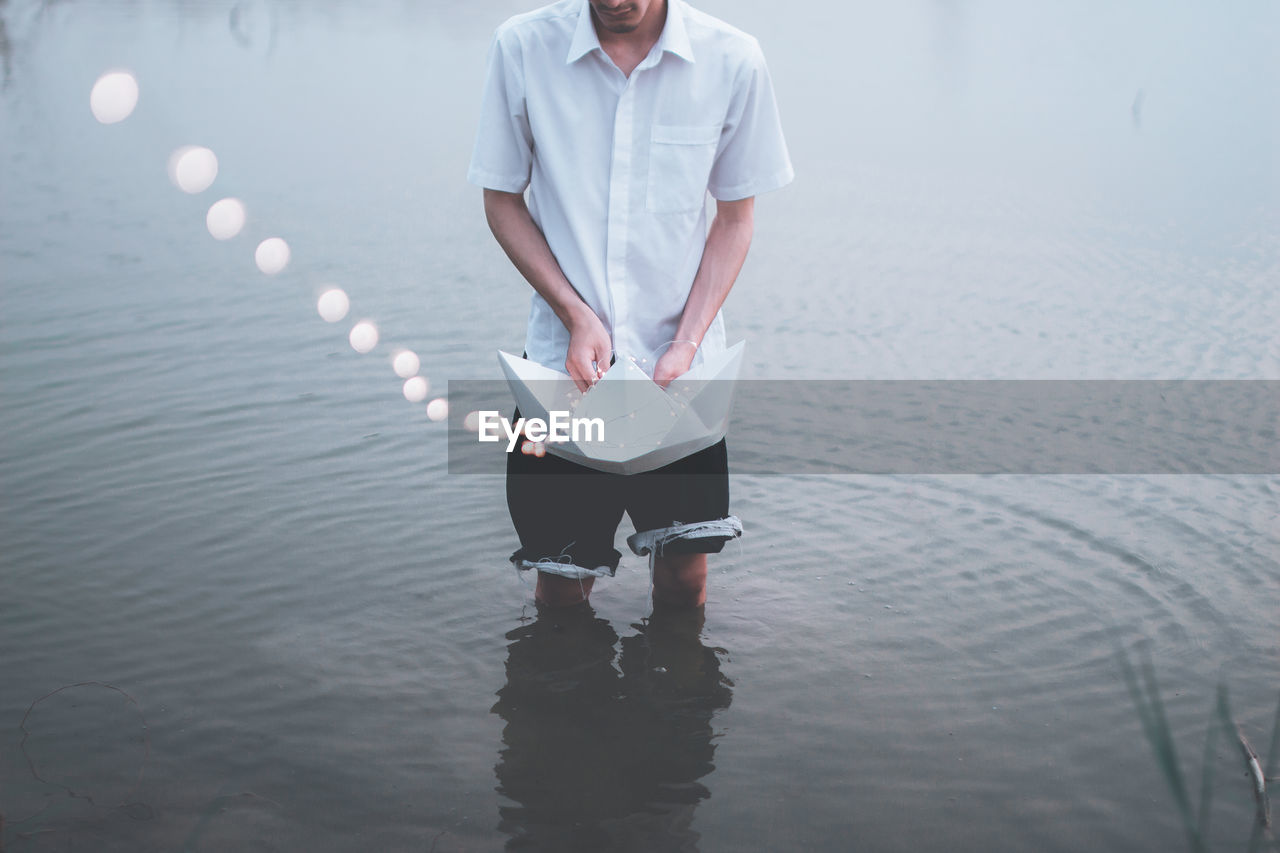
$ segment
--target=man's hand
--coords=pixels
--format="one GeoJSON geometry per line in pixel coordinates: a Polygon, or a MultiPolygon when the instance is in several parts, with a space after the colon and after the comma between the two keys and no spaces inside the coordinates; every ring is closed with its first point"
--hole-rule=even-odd
{"type": "Polygon", "coordinates": [[[697,347],[690,341],[677,341],[672,343],[659,359],[654,368],[653,379],[659,386],[665,388],[675,379],[687,372],[697,351],[697,347]]]}
{"type": "Polygon", "coordinates": [[[580,391],[585,392],[600,379],[609,367],[612,356],[612,345],[609,335],[599,317],[584,303],[580,310],[575,311],[569,327],[570,338],[565,365],[566,370],[580,391]]]}

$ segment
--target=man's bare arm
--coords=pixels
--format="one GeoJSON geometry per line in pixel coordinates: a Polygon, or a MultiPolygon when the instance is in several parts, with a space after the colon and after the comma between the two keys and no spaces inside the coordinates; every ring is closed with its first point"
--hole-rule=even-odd
{"type": "Polygon", "coordinates": [[[506,254],[522,275],[547,302],[571,334],[565,368],[580,390],[585,390],[607,370],[612,354],[612,344],[601,320],[573,288],[561,269],[543,234],[531,217],[522,194],[484,189],[484,208],[489,227],[506,254]]]}
{"type": "Polygon", "coordinates": [[[654,380],[663,387],[688,370],[694,356],[708,328],[727,297],[744,263],[753,234],[753,196],[741,200],[717,202],[717,211],[709,230],[701,262],[682,313],[675,336],[677,342],[671,345],[655,365],[654,380]]]}

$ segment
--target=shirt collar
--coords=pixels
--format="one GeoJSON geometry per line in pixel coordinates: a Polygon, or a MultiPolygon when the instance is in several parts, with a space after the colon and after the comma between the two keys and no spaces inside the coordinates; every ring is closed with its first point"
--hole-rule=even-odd
{"type": "MultiPolygon", "coordinates": [[[[685,9],[682,0],[667,0],[668,6],[667,15],[663,30],[656,45],[659,52],[670,52],[691,63],[695,61],[684,20],[685,9]]],[[[581,0],[576,27],[566,59],[566,64],[571,64],[593,50],[602,49],[592,21],[588,0],[581,0]]]]}

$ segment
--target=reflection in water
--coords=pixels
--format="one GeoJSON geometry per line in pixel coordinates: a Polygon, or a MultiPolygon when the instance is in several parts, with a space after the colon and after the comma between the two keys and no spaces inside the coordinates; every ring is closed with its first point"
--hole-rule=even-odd
{"type": "MultiPolygon", "coordinates": [[[[2,69],[2,78],[0,78],[0,88],[7,87],[12,71],[12,47],[8,36],[8,32],[4,17],[0,15],[0,69],[2,69]]],[[[0,0],[0,11],[6,4],[6,0],[0,0]]]]}
{"type": "Polygon", "coordinates": [[[935,78],[945,95],[953,97],[964,91],[968,69],[967,45],[968,11],[964,4],[955,0],[934,0],[932,21],[933,39],[933,60],[935,68],[935,78]]]}
{"type": "Polygon", "coordinates": [[[1145,89],[1139,88],[1136,93],[1133,101],[1131,105],[1131,112],[1133,123],[1135,129],[1141,129],[1142,111],[1145,99],[1145,89]]]}
{"type": "Polygon", "coordinates": [[[509,837],[507,849],[561,851],[590,850],[696,850],[699,835],[691,829],[694,808],[711,793],[700,781],[713,770],[712,717],[731,703],[731,683],[721,674],[715,649],[701,645],[702,611],[655,611],[646,623],[632,626],[637,633],[621,640],[621,654],[614,655],[618,636],[587,604],[567,609],[540,609],[537,618],[508,633],[507,682],[492,710],[506,722],[500,759],[495,769],[501,793],[515,804],[501,807],[498,828],[509,837]]]}
{"type": "Polygon", "coordinates": [[[278,24],[274,8],[270,5],[260,2],[245,2],[241,1],[230,10],[228,21],[230,35],[242,47],[249,50],[260,50],[265,55],[270,55],[275,49],[278,24]]]}

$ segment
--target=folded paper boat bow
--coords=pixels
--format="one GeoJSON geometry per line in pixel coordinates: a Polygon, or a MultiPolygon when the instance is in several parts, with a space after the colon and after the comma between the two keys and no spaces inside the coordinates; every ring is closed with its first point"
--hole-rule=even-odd
{"type": "Polygon", "coordinates": [[[550,421],[552,412],[566,412],[571,419],[599,419],[603,424],[603,441],[598,430],[586,428],[569,441],[547,441],[547,452],[597,470],[614,473],[631,474],[654,470],[719,442],[727,432],[734,386],[740,368],[744,343],[740,342],[718,356],[704,359],[663,390],[630,357],[621,357],[589,391],[581,393],[568,375],[499,350],[499,361],[523,418],[550,421]]]}

